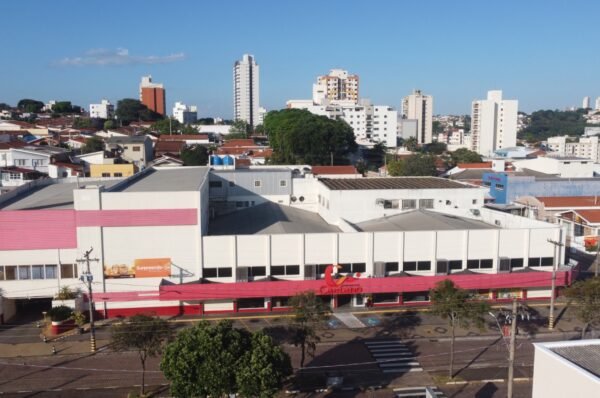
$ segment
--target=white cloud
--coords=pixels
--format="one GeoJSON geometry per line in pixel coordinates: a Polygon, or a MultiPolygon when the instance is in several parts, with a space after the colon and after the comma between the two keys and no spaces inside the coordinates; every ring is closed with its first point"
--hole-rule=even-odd
{"type": "Polygon", "coordinates": [[[63,66],[86,66],[90,65],[103,66],[115,66],[141,64],[157,64],[177,62],[185,59],[185,53],[175,53],[164,56],[149,55],[149,56],[134,55],[130,54],[128,49],[122,48],[117,48],[116,50],[106,49],[90,49],[81,56],[64,58],[55,62],[56,65],[63,66]]]}

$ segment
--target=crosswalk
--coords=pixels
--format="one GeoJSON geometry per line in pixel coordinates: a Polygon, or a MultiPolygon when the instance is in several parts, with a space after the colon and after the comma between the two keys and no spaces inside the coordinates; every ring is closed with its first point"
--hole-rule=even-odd
{"type": "Polygon", "coordinates": [[[418,372],[424,371],[408,347],[399,340],[374,340],[365,342],[366,346],[383,373],[395,373],[418,372]]]}
{"type": "Polygon", "coordinates": [[[393,389],[394,393],[394,397],[399,398],[445,398],[445,395],[437,387],[433,386],[434,387],[415,387],[395,388],[393,389]]]}

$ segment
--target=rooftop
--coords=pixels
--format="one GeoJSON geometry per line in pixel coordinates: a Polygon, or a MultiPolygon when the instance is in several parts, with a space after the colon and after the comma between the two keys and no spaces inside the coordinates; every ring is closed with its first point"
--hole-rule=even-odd
{"type": "Polygon", "coordinates": [[[222,216],[210,221],[209,226],[209,235],[239,235],[262,234],[310,233],[341,232],[338,228],[325,222],[318,214],[311,212],[287,206],[280,205],[272,202],[267,202],[262,204],[222,216]]]}
{"type": "Polygon", "coordinates": [[[600,339],[594,339],[592,340],[568,341],[535,343],[536,348],[540,348],[547,352],[555,355],[569,362],[589,374],[596,379],[600,378],[600,339]]]}
{"type": "Polygon", "coordinates": [[[600,198],[597,196],[558,196],[556,197],[536,197],[537,200],[543,203],[546,208],[559,207],[559,208],[574,207],[600,207],[600,198]]]}
{"type": "Polygon", "coordinates": [[[160,192],[175,191],[179,192],[188,191],[198,191],[201,183],[207,176],[210,168],[202,166],[193,167],[153,168],[134,176],[115,188],[112,192],[160,192]]]}
{"type": "Polygon", "coordinates": [[[420,209],[382,218],[371,220],[356,224],[355,226],[359,231],[364,232],[399,231],[443,230],[463,230],[486,229],[497,229],[497,227],[478,220],[470,219],[442,213],[424,210],[420,209]]]}
{"type": "Polygon", "coordinates": [[[359,173],[354,166],[348,165],[346,166],[312,166],[312,174],[317,175],[323,174],[330,175],[354,175],[359,173]]]}
{"type": "Polygon", "coordinates": [[[459,163],[455,166],[461,169],[491,169],[492,167],[492,162],[481,162],[477,163],[459,163]]]}
{"type": "Polygon", "coordinates": [[[73,209],[73,190],[77,189],[86,185],[102,185],[109,188],[121,180],[94,180],[86,179],[85,181],[68,183],[58,183],[42,186],[38,186],[23,192],[14,198],[0,204],[0,209],[5,210],[31,210],[54,209],[73,209]]]}
{"type": "Polygon", "coordinates": [[[396,189],[442,189],[475,188],[476,187],[442,178],[432,177],[389,177],[385,178],[370,178],[348,179],[321,179],[320,181],[328,188],[332,190],[373,190],[396,189]]]}

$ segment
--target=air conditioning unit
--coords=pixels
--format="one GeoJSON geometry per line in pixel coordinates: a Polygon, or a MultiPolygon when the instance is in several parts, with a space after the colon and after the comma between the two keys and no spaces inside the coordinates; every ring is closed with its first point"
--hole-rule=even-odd
{"type": "Polygon", "coordinates": [[[436,275],[448,275],[450,271],[449,268],[449,264],[448,260],[444,259],[438,259],[436,262],[436,275]]]}
{"type": "Polygon", "coordinates": [[[480,216],[481,214],[480,210],[478,209],[472,209],[470,210],[472,214],[476,216],[480,216]]]}
{"type": "Polygon", "coordinates": [[[236,282],[247,282],[248,280],[248,267],[237,267],[236,270],[236,282]]]}
{"type": "Polygon", "coordinates": [[[374,262],[374,277],[384,277],[385,275],[385,262],[377,261],[379,262],[374,262]]]}
{"type": "Polygon", "coordinates": [[[501,273],[509,273],[511,272],[510,259],[506,257],[502,257],[499,259],[498,272],[501,273]]]}
{"type": "Polygon", "coordinates": [[[314,265],[305,265],[304,279],[307,280],[315,280],[316,278],[316,266],[314,265]]]}

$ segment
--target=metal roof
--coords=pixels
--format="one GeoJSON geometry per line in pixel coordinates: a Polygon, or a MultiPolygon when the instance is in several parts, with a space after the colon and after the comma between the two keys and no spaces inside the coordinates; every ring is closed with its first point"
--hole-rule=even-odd
{"type": "Polygon", "coordinates": [[[548,347],[551,351],[593,374],[597,377],[600,377],[600,344],[597,343],[593,344],[572,345],[568,345],[560,347],[548,347]]]}
{"type": "Polygon", "coordinates": [[[460,183],[443,178],[433,177],[387,177],[385,178],[370,178],[348,179],[328,179],[324,178],[319,180],[327,187],[332,190],[363,190],[406,189],[448,189],[471,188],[477,188],[477,187],[460,183]]]}
{"type": "Polygon", "coordinates": [[[190,191],[199,191],[199,187],[206,177],[209,171],[208,167],[202,166],[194,167],[189,166],[185,167],[153,168],[129,178],[121,185],[115,187],[111,192],[158,192],[173,191],[177,192],[190,191]]]}
{"type": "Polygon", "coordinates": [[[449,230],[467,230],[490,229],[497,229],[497,227],[478,220],[442,213],[419,209],[421,210],[414,210],[395,215],[362,222],[354,225],[359,231],[368,232],[395,231],[421,231],[426,230],[430,231],[449,230]]]}

